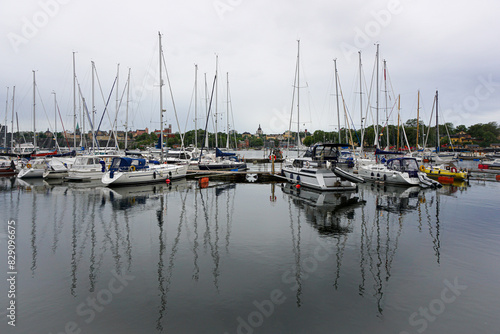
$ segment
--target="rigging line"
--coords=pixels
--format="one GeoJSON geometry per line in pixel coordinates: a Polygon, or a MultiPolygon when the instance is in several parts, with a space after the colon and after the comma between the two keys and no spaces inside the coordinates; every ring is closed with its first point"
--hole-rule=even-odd
{"type": "MultiPolygon", "coordinates": [[[[80,95],[80,99],[81,98],[83,102],[83,106],[86,112],[86,114],[90,124],[93,131],[93,136],[92,134],[93,140],[94,141],[96,141],[98,149],[99,147],[99,145],[95,135],[96,132],[93,126],[93,125],[88,109],[85,98],[82,96],[81,88],[80,84],[77,77],[76,80],[78,87],[80,95]]],[[[74,136],[76,136],[76,132],[75,130],[74,136]]]]}
{"type": "MultiPolygon", "coordinates": [[[[118,142],[117,133],[117,129],[115,132],[115,128],[117,128],[117,124],[118,112],[120,110],[123,100],[123,98],[127,90],[128,84],[128,82],[126,82],[121,96],[120,101],[118,105],[117,111],[115,114],[115,119],[111,127],[111,132],[113,133],[115,140],[115,147],[119,149],[118,145],[117,140],[118,142]]],[[[106,147],[109,147],[109,143],[111,139],[111,134],[108,138],[108,141],[106,147]]]]}
{"type": "Polygon", "coordinates": [[[290,117],[288,133],[289,134],[287,144],[287,155],[288,155],[290,143],[291,133],[292,120],[293,114],[293,110],[295,98],[295,89],[297,85],[297,75],[299,68],[299,66],[298,61],[297,61],[294,79],[293,89],[292,98],[292,102],[290,112],[290,117]]]}
{"type": "MultiPolygon", "coordinates": [[[[102,121],[107,110],[108,106],[109,103],[115,86],[117,79],[117,77],[116,76],[112,86],[107,102],[105,103],[105,107],[97,129],[96,132],[99,131],[101,124],[102,126],[102,121]]],[[[109,119],[109,115],[108,113],[108,117],[109,119]]]]}
{"type": "Polygon", "coordinates": [[[49,129],[53,129],[50,121],[45,108],[40,92],[37,84],[35,82],[35,87],[38,94],[39,99],[42,106],[42,108],[47,119],[47,121],[49,125],[49,129]]]}
{"type": "Polygon", "coordinates": [[[166,75],[166,77],[170,93],[176,121],[178,129],[179,129],[181,141],[181,147],[184,148],[184,135],[181,131],[181,128],[179,122],[175,103],[171,85],[167,68],[164,54],[162,53],[162,58],[166,75]]]}
{"type": "MultiPolygon", "coordinates": [[[[94,67],[95,73],[97,80],[102,99],[103,99],[103,103],[105,103],[105,112],[108,104],[115,85],[118,79],[118,75],[116,76],[110,92],[110,96],[108,97],[108,101],[106,102],[103,92],[102,87],[95,64],[94,62],[94,67]]],[[[108,118],[109,124],[112,125],[111,117],[110,117],[109,113],[107,114],[108,118]]],[[[98,128],[100,128],[101,122],[102,124],[102,118],[101,121],[98,128]]],[[[93,108],[96,106],[92,106],[93,108]]]]}
{"type": "Polygon", "coordinates": [[[70,145],[67,137],[66,132],[62,118],[59,108],[59,105],[56,103],[57,110],[58,112],[62,127],[63,127],[64,138],[65,138],[68,148],[69,149],[70,149],[70,145]]]}
{"type": "MultiPolygon", "coordinates": [[[[209,121],[210,112],[211,110],[213,97],[215,86],[217,75],[215,75],[210,99],[209,106],[207,114],[207,118],[205,128],[205,134],[207,133],[207,129],[209,121]]],[[[202,143],[200,154],[200,158],[201,160],[204,145],[202,143]]]]}

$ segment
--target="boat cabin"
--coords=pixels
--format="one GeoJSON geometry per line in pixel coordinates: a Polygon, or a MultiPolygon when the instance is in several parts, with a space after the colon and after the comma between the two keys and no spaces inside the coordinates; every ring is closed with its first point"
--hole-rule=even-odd
{"type": "Polygon", "coordinates": [[[403,172],[418,171],[419,167],[418,166],[417,160],[415,158],[401,157],[397,158],[389,159],[386,164],[387,168],[393,170],[403,172]]]}

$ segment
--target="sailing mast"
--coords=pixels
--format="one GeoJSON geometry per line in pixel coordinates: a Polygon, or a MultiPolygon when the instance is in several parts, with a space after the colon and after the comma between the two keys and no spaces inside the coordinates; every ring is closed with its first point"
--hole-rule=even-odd
{"type": "Polygon", "coordinates": [[[418,152],[418,144],[419,128],[419,111],[420,107],[419,104],[420,96],[420,92],[418,89],[417,109],[417,126],[416,143],[416,148],[418,152]]]}
{"type": "Polygon", "coordinates": [[[297,61],[297,154],[299,154],[300,140],[300,133],[299,111],[300,99],[299,100],[300,83],[300,40],[297,40],[298,44],[297,61]]]}
{"type": "Polygon", "coordinates": [[[124,144],[125,150],[127,149],[128,135],[128,119],[129,105],[129,101],[130,83],[130,74],[131,70],[129,67],[127,82],[127,96],[126,113],[125,132],[125,146],[124,144]]]}
{"type": "Polygon", "coordinates": [[[226,115],[227,123],[226,128],[227,126],[226,132],[227,136],[226,145],[226,149],[229,150],[229,85],[228,72],[226,73],[227,79],[227,108],[226,115]]]}
{"type": "Polygon", "coordinates": [[[215,75],[216,79],[215,84],[215,129],[215,147],[218,148],[218,125],[217,127],[218,119],[218,56],[216,53],[216,66],[215,75]]]}
{"type": "Polygon", "coordinates": [[[377,48],[376,55],[376,111],[375,132],[375,142],[376,148],[379,148],[379,129],[378,125],[379,115],[379,44],[376,44],[377,48]]]}
{"type": "Polygon", "coordinates": [[[36,139],[36,135],[35,116],[36,116],[35,113],[36,99],[35,101],[36,95],[36,85],[35,76],[35,72],[33,69],[32,73],[33,71],[33,140],[34,148],[36,151],[37,144],[36,139]]]}
{"type": "Polygon", "coordinates": [[[360,82],[360,110],[361,130],[361,142],[360,144],[361,152],[363,152],[364,138],[363,116],[362,99],[362,68],[361,55],[361,51],[358,51],[359,57],[359,62],[360,82]]]}
{"type": "Polygon", "coordinates": [[[7,122],[8,106],[9,88],[8,86],[7,89],[6,101],[5,116],[5,124],[4,131],[5,129],[4,143],[4,147],[7,147],[7,122]]]}
{"type": "Polygon", "coordinates": [[[163,153],[164,155],[163,149],[164,145],[163,144],[163,111],[164,113],[163,106],[163,102],[162,89],[163,85],[162,72],[162,49],[161,38],[161,34],[162,33],[158,32],[159,38],[159,74],[160,102],[160,147],[161,151],[160,156],[160,163],[163,163],[163,153]]]}
{"type": "Polygon", "coordinates": [[[12,104],[12,111],[11,128],[11,143],[10,148],[11,146],[11,151],[15,150],[14,149],[13,145],[14,133],[13,129],[14,119],[14,111],[15,93],[15,86],[13,86],[12,104]]]}
{"type": "Polygon", "coordinates": [[[339,103],[338,84],[338,74],[336,61],[338,60],[335,57],[334,61],[335,71],[335,77],[336,95],[336,103],[337,109],[338,127],[338,142],[341,143],[341,127],[340,120],[339,103]]]}
{"type": "Polygon", "coordinates": [[[195,112],[195,120],[194,118],[195,126],[195,148],[197,148],[197,82],[198,70],[198,66],[199,65],[195,64],[195,93],[194,91],[195,99],[195,108],[194,106],[195,112]]]}
{"type": "Polygon", "coordinates": [[[386,123],[386,140],[387,150],[388,150],[390,145],[389,140],[389,115],[387,101],[388,100],[387,93],[388,93],[387,88],[387,82],[386,73],[387,69],[386,65],[386,61],[384,58],[383,62],[384,70],[383,68],[384,74],[384,87],[385,103],[386,123]]]}
{"type": "Polygon", "coordinates": [[[438,91],[436,90],[435,100],[436,108],[436,153],[439,153],[440,149],[440,140],[439,131],[438,112],[438,91]]]}
{"type": "Polygon", "coordinates": [[[73,136],[74,142],[74,149],[76,149],[76,121],[77,117],[76,110],[76,80],[75,61],[75,52],[73,52],[73,109],[74,115],[73,113],[74,132],[73,136]]]}

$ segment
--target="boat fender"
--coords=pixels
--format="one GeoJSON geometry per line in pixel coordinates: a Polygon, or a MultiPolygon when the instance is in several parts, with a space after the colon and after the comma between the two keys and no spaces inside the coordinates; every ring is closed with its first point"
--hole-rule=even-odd
{"type": "Polygon", "coordinates": [[[424,165],[420,165],[419,169],[420,169],[421,172],[425,172],[425,166],[424,165]]]}
{"type": "Polygon", "coordinates": [[[297,182],[300,182],[300,177],[301,176],[297,175],[297,182]]]}
{"type": "Polygon", "coordinates": [[[161,178],[162,176],[163,178],[163,171],[161,171],[159,173],[161,178]]]}
{"type": "Polygon", "coordinates": [[[156,171],[154,171],[153,174],[153,179],[156,179],[156,171]]]}
{"type": "Polygon", "coordinates": [[[457,173],[457,169],[455,167],[451,167],[450,171],[453,173],[457,173]]]}
{"type": "Polygon", "coordinates": [[[387,179],[387,175],[385,173],[383,177],[384,181],[388,180],[387,179]]]}
{"type": "Polygon", "coordinates": [[[110,178],[113,179],[114,177],[114,172],[112,169],[110,172],[110,178]]]}

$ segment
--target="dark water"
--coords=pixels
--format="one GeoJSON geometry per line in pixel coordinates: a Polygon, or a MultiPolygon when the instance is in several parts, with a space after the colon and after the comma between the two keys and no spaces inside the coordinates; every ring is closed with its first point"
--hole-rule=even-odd
{"type": "Polygon", "coordinates": [[[20,184],[1,178],[0,191],[2,226],[0,237],[2,277],[7,277],[7,220],[14,219],[16,224],[16,328],[7,325],[8,285],[4,278],[0,282],[2,312],[0,333],[422,333],[500,333],[500,255],[499,182],[473,181],[470,185],[448,186],[437,191],[431,190],[361,186],[358,192],[324,195],[277,184],[237,184],[211,183],[208,189],[199,189],[195,181],[178,181],[171,186],[153,185],[113,190],[85,185],[20,184]]]}

